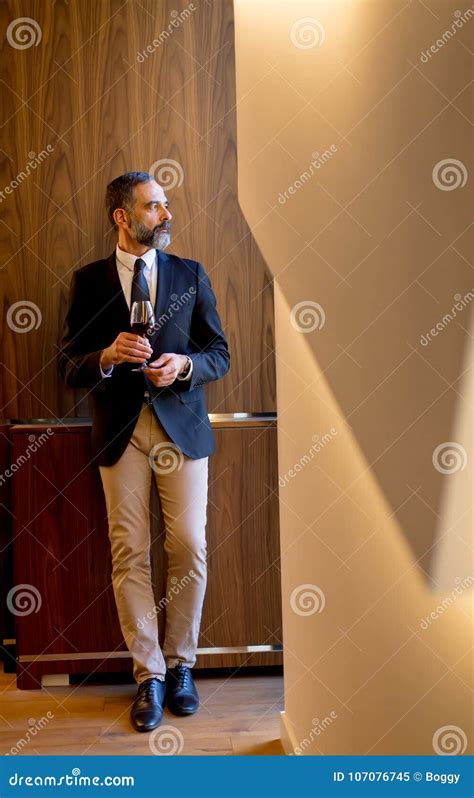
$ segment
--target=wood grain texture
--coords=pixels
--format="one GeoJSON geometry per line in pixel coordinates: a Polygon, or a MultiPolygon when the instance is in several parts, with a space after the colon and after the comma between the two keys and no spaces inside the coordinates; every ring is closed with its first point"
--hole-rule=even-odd
{"type": "Polygon", "coordinates": [[[162,179],[174,216],[171,252],[203,262],[211,279],[232,357],[231,369],[224,379],[208,386],[209,412],[266,411],[275,409],[275,388],[272,284],[237,202],[236,136],[233,9],[231,0],[215,3],[200,3],[182,20],[186,2],[68,0],[47,4],[27,0],[19,6],[16,2],[3,3],[0,10],[2,32],[19,16],[32,18],[41,28],[41,42],[25,49],[16,49],[2,36],[2,137],[0,155],[0,187],[12,189],[2,200],[0,281],[3,318],[16,303],[32,302],[36,325],[27,332],[4,325],[0,354],[0,416],[7,418],[47,418],[91,414],[87,397],[70,391],[59,383],[55,358],[73,269],[113,252],[115,241],[103,209],[105,186],[110,180],[127,170],[147,170],[160,159],[173,159],[183,171],[182,184],[168,190],[166,173],[162,179]],[[18,181],[32,155],[47,152],[40,164],[18,181]],[[148,46],[154,51],[139,59],[148,46]]]}
{"type": "MultiPolygon", "coordinates": [[[[42,674],[62,673],[131,672],[131,659],[112,656],[126,650],[118,622],[111,582],[111,559],[104,498],[98,470],[90,465],[90,426],[86,422],[79,425],[12,425],[13,461],[22,463],[13,480],[13,516],[14,584],[30,586],[31,604],[12,603],[16,607],[30,610],[15,616],[18,664],[18,686],[23,689],[39,689],[42,674]],[[103,656],[92,658],[86,655],[102,652],[103,656]]],[[[205,648],[282,644],[279,554],[279,528],[277,486],[276,426],[265,426],[215,429],[216,452],[209,464],[209,502],[207,532],[209,573],[198,647],[205,648]]],[[[153,580],[161,642],[164,636],[166,614],[160,599],[166,595],[165,576],[164,525],[157,493],[153,490],[151,506],[151,543],[153,580]]],[[[282,663],[281,653],[200,654],[196,667],[223,667],[282,663]]]]}
{"type": "Polygon", "coordinates": [[[12,462],[10,428],[10,424],[1,424],[0,429],[0,659],[3,659],[5,670],[11,673],[15,666],[11,654],[11,646],[7,641],[13,639],[15,634],[14,627],[14,619],[7,607],[7,600],[9,592],[13,584],[13,552],[11,544],[12,538],[13,518],[11,504],[11,496],[12,482],[10,466],[12,462]]]}
{"type": "MultiPolygon", "coordinates": [[[[0,673],[0,689],[2,693],[2,716],[0,720],[0,754],[40,756],[49,755],[150,755],[149,735],[138,734],[133,731],[129,718],[131,705],[136,691],[133,685],[103,685],[91,684],[49,688],[43,691],[19,693],[15,688],[14,678],[0,673]],[[28,728],[32,718],[37,722],[41,718],[51,718],[37,733],[28,735],[28,728]]],[[[283,679],[282,675],[243,675],[239,673],[230,677],[197,675],[196,682],[202,705],[200,711],[190,717],[176,717],[165,708],[163,725],[172,724],[183,736],[181,755],[284,755],[280,741],[279,718],[282,707],[283,679]]]]}

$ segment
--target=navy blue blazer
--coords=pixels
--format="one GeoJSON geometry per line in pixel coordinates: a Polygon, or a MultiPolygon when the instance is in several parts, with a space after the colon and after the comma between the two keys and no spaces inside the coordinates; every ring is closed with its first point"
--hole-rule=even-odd
{"type": "Polygon", "coordinates": [[[225,375],[230,368],[230,354],[216,306],[216,300],[209,277],[201,263],[158,251],[157,295],[155,305],[155,327],[150,339],[154,360],[163,352],[187,354],[193,362],[192,378],[188,381],[175,380],[170,386],[155,387],[145,375],[131,370],[138,364],[122,363],[114,366],[111,377],[102,378],[99,361],[102,350],[113,342],[120,332],[131,332],[129,310],[118,274],[115,252],[109,257],[84,266],[73,273],[67,314],[65,320],[59,355],[59,368],[62,379],[70,388],[86,388],[91,392],[93,413],[92,454],[98,465],[111,465],[119,459],[129,442],[141,409],[145,389],[149,390],[154,411],[170,438],[184,454],[194,459],[208,456],[215,451],[214,434],[209,420],[204,385],[225,375]]]}

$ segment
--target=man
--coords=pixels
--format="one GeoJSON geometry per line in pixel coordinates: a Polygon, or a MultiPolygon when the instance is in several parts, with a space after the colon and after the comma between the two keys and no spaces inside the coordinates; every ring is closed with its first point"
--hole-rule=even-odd
{"type": "Polygon", "coordinates": [[[170,242],[171,214],[163,188],[148,173],[130,172],[115,179],[107,186],[106,201],[108,216],[118,235],[117,248],[110,257],[84,266],[73,274],[69,305],[60,350],[59,365],[62,378],[70,387],[90,389],[93,403],[92,453],[100,471],[106,501],[112,557],[112,582],[122,633],[133,660],[133,670],[138,689],[130,714],[135,730],[148,733],[160,724],[165,698],[171,712],[184,716],[196,712],[199,700],[192,675],[206,584],[206,550],[205,529],[207,517],[208,458],[216,449],[209,419],[203,385],[224,376],[230,367],[230,357],[210,281],[201,263],[163,253],[170,242]],[[166,528],[165,550],[168,556],[166,626],[163,652],[159,647],[157,614],[151,581],[149,503],[152,477],[156,480],[166,528]],[[148,338],[131,332],[130,308],[133,301],[152,301],[156,323],[147,331],[148,338]],[[143,372],[134,370],[147,359],[149,363],[143,372]]]}

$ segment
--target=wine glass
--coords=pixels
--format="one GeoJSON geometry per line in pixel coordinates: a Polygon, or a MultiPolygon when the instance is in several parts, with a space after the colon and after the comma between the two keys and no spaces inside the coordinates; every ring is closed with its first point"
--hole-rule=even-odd
{"type": "MultiPolygon", "coordinates": [[[[155,321],[152,303],[149,301],[133,301],[131,309],[130,322],[132,331],[137,334],[143,336],[148,334],[149,336],[153,331],[153,326],[155,321]]],[[[146,359],[140,366],[130,370],[132,371],[138,372],[142,371],[148,367],[148,362],[146,359]]]]}

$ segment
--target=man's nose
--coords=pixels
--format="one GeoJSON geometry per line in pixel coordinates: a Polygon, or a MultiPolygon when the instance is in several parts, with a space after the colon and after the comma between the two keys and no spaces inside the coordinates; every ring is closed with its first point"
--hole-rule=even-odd
{"type": "Polygon", "coordinates": [[[172,219],[172,215],[168,209],[164,208],[162,208],[160,214],[161,221],[169,221],[172,219]]]}

